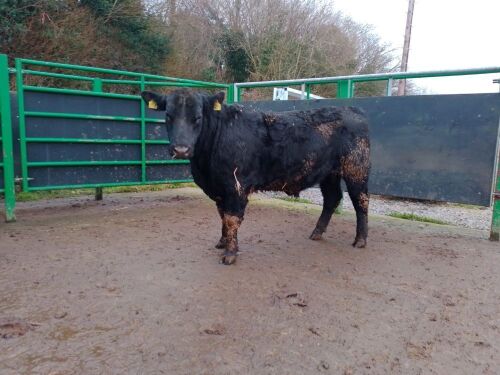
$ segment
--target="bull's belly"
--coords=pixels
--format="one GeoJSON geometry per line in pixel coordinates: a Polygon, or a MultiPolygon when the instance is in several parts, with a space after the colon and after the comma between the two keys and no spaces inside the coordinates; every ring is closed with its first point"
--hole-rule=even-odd
{"type": "Polygon", "coordinates": [[[254,190],[261,191],[279,191],[284,192],[288,195],[297,197],[301,191],[317,185],[327,177],[337,173],[340,174],[340,168],[336,168],[336,166],[324,165],[316,169],[309,169],[305,168],[290,176],[271,179],[255,187],[254,190]]]}
{"type": "Polygon", "coordinates": [[[277,181],[270,184],[261,186],[256,189],[258,191],[266,191],[285,192],[287,195],[296,197],[299,196],[300,191],[305,189],[298,185],[299,184],[290,185],[286,183],[282,183],[281,181],[277,181]]]}
{"type": "Polygon", "coordinates": [[[298,179],[285,180],[281,179],[274,180],[270,182],[256,187],[255,190],[260,191],[268,191],[283,192],[290,196],[298,197],[300,192],[317,184],[319,182],[314,179],[305,177],[304,178],[298,179]]]}

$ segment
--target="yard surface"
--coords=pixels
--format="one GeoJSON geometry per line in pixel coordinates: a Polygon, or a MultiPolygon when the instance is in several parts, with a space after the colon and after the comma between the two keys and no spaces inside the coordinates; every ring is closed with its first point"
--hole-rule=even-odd
{"type": "Polygon", "coordinates": [[[367,249],[352,249],[356,221],[352,214],[335,215],[323,241],[313,242],[308,239],[319,214],[319,206],[258,198],[250,202],[239,236],[241,253],[235,266],[223,266],[218,263],[219,250],[213,248],[220,235],[220,220],[214,204],[193,188],[150,193],[107,195],[101,203],[82,197],[19,204],[17,224],[0,224],[0,374],[209,374],[496,374],[500,373],[500,245],[487,241],[488,233],[456,227],[417,223],[391,218],[371,217],[367,249]]]}

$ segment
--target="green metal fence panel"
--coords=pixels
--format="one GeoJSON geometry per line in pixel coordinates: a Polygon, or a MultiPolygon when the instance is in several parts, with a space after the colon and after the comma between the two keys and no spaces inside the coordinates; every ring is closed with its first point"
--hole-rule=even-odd
{"type": "Polygon", "coordinates": [[[4,193],[5,201],[5,217],[7,222],[15,221],[15,197],[14,174],[14,168],[12,142],[11,106],[10,102],[8,59],[6,55],[0,54],[0,120],[1,124],[0,141],[2,152],[2,157],[0,160],[0,169],[3,175],[3,189],[0,189],[4,193]]]}
{"type": "MultiPolygon", "coordinates": [[[[142,91],[149,87],[186,87],[227,90],[228,103],[233,101],[233,85],[184,79],[132,72],[23,59],[16,59],[16,78],[18,97],[19,123],[19,143],[22,187],[23,191],[29,191],[71,188],[101,188],[105,186],[113,186],[185,182],[192,180],[185,178],[178,178],[167,180],[158,180],[154,178],[159,173],[153,173],[151,168],[183,166],[190,162],[179,160],[149,160],[148,155],[148,147],[169,145],[168,139],[147,139],[147,127],[153,124],[165,123],[163,119],[149,117],[145,104],[139,96],[135,95],[107,92],[108,85],[129,85],[142,91]],[[30,124],[41,119],[54,119],[54,121],[107,121],[115,123],[129,123],[133,126],[137,125],[141,131],[135,139],[82,138],[71,136],[29,136],[28,132],[30,124]],[[138,159],[122,160],[33,160],[31,155],[35,144],[42,145],[59,144],[74,147],[78,145],[133,145],[140,148],[138,159]],[[114,113],[85,112],[80,113],[69,106],[66,111],[53,111],[43,107],[34,109],[27,98],[34,94],[68,95],[78,100],[83,97],[93,98],[130,100],[132,106],[139,108],[139,112],[132,116],[125,116],[118,111],[114,113]],[[140,172],[137,180],[114,182],[86,182],[80,179],[79,183],[48,184],[40,186],[40,178],[36,184],[33,176],[40,176],[38,172],[40,168],[50,168],[53,174],[71,172],[70,168],[81,168],[82,174],[90,168],[111,168],[124,167],[139,168],[140,172]],[[90,83],[88,90],[62,87],[53,87],[26,85],[26,75],[90,83]],[[57,72],[49,71],[57,68],[57,72]]],[[[136,173],[129,170],[130,179],[136,173]]]]}

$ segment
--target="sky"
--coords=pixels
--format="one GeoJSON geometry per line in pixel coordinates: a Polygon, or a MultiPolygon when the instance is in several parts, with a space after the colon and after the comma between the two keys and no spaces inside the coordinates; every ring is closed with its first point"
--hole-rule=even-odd
{"type": "MultiPolygon", "coordinates": [[[[485,67],[500,67],[500,0],[416,0],[415,5],[408,66],[408,71],[419,71],[461,69],[485,67]]],[[[403,46],[408,0],[332,0],[335,8],[358,22],[370,24],[383,41],[389,43],[395,50],[396,55],[400,58],[403,46]]],[[[419,79],[413,82],[430,94],[493,92],[499,92],[499,85],[491,83],[494,78],[500,78],[500,73],[492,75],[462,77],[419,79]]]]}

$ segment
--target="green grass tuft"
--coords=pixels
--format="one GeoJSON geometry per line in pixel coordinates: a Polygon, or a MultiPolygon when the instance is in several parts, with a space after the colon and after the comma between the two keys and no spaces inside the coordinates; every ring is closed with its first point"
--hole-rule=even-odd
{"type": "Polygon", "coordinates": [[[94,193],[94,189],[72,189],[70,190],[53,190],[30,192],[20,192],[16,193],[16,201],[20,202],[35,201],[47,199],[53,199],[70,197],[84,195],[90,195],[94,193]]]}
{"type": "Polygon", "coordinates": [[[428,223],[444,225],[448,225],[448,223],[444,221],[441,220],[419,215],[407,213],[393,212],[390,213],[386,215],[392,217],[402,219],[428,223]]]}
{"type": "MultiPolygon", "coordinates": [[[[22,202],[55,199],[86,195],[94,195],[96,189],[70,189],[64,190],[52,190],[29,192],[19,192],[15,195],[18,202],[22,202]]],[[[188,187],[196,187],[196,184],[192,183],[179,183],[177,184],[165,184],[143,185],[129,186],[107,187],[103,187],[103,194],[116,193],[130,193],[145,192],[160,191],[168,189],[172,189],[188,187]]]]}
{"type": "Polygon", "coordinates": [[[132,193],[141,192],[162,191],[168,189],[174,189],[188,187],[196,187],[197,185],[193,183],[180,183],[176,184],[164,184],[144,185],[122,186],[106,188],[102,188],[104,193],[132,193]]]}
{"type": "Polygon", "coordinates": [[[312,202],[310,200],[302,198],[292,197],[278,197],[278,199],[295,203],[300,203],[311,204],[312,202]]]}

